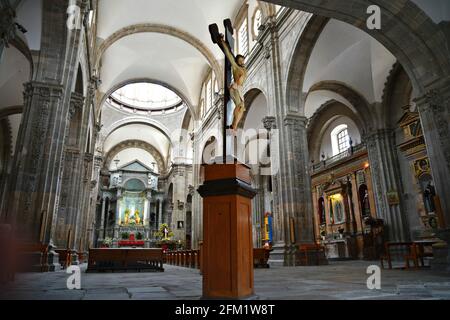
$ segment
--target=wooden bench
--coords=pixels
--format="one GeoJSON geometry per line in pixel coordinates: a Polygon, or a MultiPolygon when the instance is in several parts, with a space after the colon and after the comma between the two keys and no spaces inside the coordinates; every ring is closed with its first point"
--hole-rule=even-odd
{"type": "Polygon", "coordinates": [[[18,271],[23,272],[31,271],[38,272],[47,272],[49,267],[48,264],[48,246],[40,243],[18,243],[17,246],[17,252],[18,254],[17,259],[17,263],[18,271]],[[32,257],[35,255],[39,255],[39,258],[32,257]]]}
{"type": "Polygon", "coordinates": [[[405,268],[408,268],[410,257],[411,259],[411,254],[416,251],[414,247],[413,242],[386,242],[385,245],[385,252],[380,258],[380,263],[382,268],[384,269],[384,261],[387,261],[389,269],[392,269],[392,258],[391,249],[394,247],[404,248],[403,249],[407,254],[403,256],[406,260],[405,264],[405,268]]]}
{"type": "Polygon", "coordinates": [[[425,247],[431,247],[439,241],[431,240],[421,240],[419,241],[414,241],[410,248],[410,252],[404,256],[407,270],[411,267],[410,262],[411,260],[416,270],[420,267],[426,267],[425,264],[424,258],[429,257],[433,257],[432,249],[431,252],[426,252],[425,247]]]}
{"type": "Polygon", "coordinates": [[[162,249],[124,249],[120,248],[116,249],[111,249],[102,248],[98,249],[89,249],[88,267],[86,272],[103,271],[127,271],[132,270],[140,272],[142,270],[147,270],[163,272],[164,271],[163,264],[164,255],[162,249]]]}
{"type": "Polygon", "coordinates": [[[321,263],[321,256],[324,257],[325,255],[325,247],[319,244],[315,243],[311,244],[300,244],[298,247],[298,251],[296,256],[297,262],[300,265],[305,266],[316,265],[320,265],[321,263]],[[313,256],[312,258],[310,257],[313,256]]]}
{"type": "Polygon", "coordinates": [[[68,249],[56,249],[55,252],[59,254],[59,262],[61,265],[63,269],[65,269],[72,265],[72,250],[68,249]]]}
{"type": "Polygon", "coordinates": [[[268,250],[264,248],[254,248],[253,250],[253,254],[254,268],[268,268],[270,267],[268,263],[268,262],[270,255],[270,250],[268,250]]]}

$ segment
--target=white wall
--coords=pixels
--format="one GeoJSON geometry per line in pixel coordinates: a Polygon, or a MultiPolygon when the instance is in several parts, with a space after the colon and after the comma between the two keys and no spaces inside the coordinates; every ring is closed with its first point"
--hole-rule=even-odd
{"type": "Polygon", "coordinates": [[[353,145],[357,145],[357,144],[361,143],[361,136],[359,131],[356,125],[350,118],[342,116],[331,123],[327,128],[324,133],[321,144],[320,151],[320,155],[322,155],[322,151],[325,155],[327,159],[333,156],[332,142],[331,137],[331,133],[333,129],[340,125],[345,124],[349,127],[347,129],[350,137],[353,141],[353,145]]]}

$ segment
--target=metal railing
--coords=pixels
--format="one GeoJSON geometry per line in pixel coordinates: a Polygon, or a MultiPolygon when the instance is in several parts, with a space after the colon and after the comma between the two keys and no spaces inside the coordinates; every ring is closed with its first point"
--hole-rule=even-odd
{"type": "Polygon", "coordinates": [[[366,150],[366,144],[362,143],[355,146],[352,146],[345,151],[334,156],[321,161],[321,162],[312,165],[312,172],[315,173],[328,167],[344,159],[348,158],[361,151],[366,150]]]}

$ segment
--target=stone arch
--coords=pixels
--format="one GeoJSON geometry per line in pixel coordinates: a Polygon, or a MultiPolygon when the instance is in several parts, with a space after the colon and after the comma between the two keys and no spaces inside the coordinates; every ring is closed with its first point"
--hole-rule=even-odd
{"type": "MultiPolygon", "coordinates": [[[[267,96],[261,89],[256,87],[252,87],[251,89],[246,90],[245,95],[244,93],[244,98],[246,109],[240,124],[238,128],[243,129],[249,112],[255,99],[261,94],[265,97],[267,103],[267,96]]],[[[267,104],[267,110],[269,113],[269,107],[267,104]]]]}
{"type": "Polygon", "coordinates": [[[19,114],[23,113],[23,106],[19,105],[17,106],[12,106],[1,108],[0,113],[0,118],[5,118],[12,115],[19,114]]]}
{"type": "Polygon", "coordinates": [[[313,15],[308,22],[305,28],[299,37],[296,47],[291,57],[287,73],[286,84],[286,99],[287,107],[290,111],[299,112],[297,111],[304,112],[302,102],[303,102],[302,91],[304,78],[310,57],[317,41],[322,31],[330,19],[324,17],[313,15]]]}
{"type": "Polygon", "coordinates": [[[75,84],[74,91],[74,92],[78,93],[82,95],[84,94],[84,77],[83,70],[81,64],[78,64],[78,66],[75,81],[74,86],[75,84]]]}
{"type": "Polygon", "coordinates": [[[330,91],[336,93],[344,98],[351,103],[351,104],[357,111],[361,121],[361,127],[368,131],[372,129],[375,124],[374,121],[373,113],[370,108],[370,105],[366,99],[361,94],[344,83],[335,81],[323,81],[313,85],[310,90],[308,94],[312,93],[312,92],[321,90],[326,91],[330,91]]]}
{"type": "Polygon", "coordinates": [[[313,161],[318,162],[320,159],[320,145],[323,139],[325,133],[331,123],[335,120],[343,116],[344,116],[352,120],[356,125],[361,134],[364,132],[364,121],[360,116],[347,106],[335,100],[331,100],[321,106],[316,112],[313,117],[309,119],[307,130],[309,155],[313,161]]]}
{"type": "Polygon", "coordinates": [[[124,150],[130,148],[137,148],[142,149],[146,151],[151,154],[157,163],[160,174],[166,172],[167,168],[166,164],[163,157],[159,151],[154,147],[148,143],[144,141],[138,140],[127,140],[121,142],[113,147],[105,156],[105,160],[103,164],[104,169],[108,169],[110,164],[113,160],[115,155],[124,150]]]}
{"type": "Polygon", "coordinates": [[[382,102],[382,106],[381,121],[386,128],[390,128],[394,129],[397,125],[396,122],[400,119],[393,119],[389,116],[393,110],[392,107],[399,106],[404,107],[411,104],[411,100],[412,94],[412,86],[409,78],[402,66],[397,62],[392,69],[388,77],[383,93],[382,102]]]}
{"type": "Polygon", "coordinates": [[[158,130],[165,135],[169,142],[172,147],[173,143],[171,137],[171,133],[169,129],[159,122],[153,119],[141,117],[127,117],[127,118],[117,121],[112,124],[106,129],[105,129],[103,134],[100,140],[100,146],[103,146],[107,138],[115,131],[122,127],[133,124],[145,124],[150,126],[158,130]]]}
{"type": "Polygon", "coordinates": [[[123,184],[124,188],[126,189],[127,184],[131,181],[135,181],[134,180],[139,182],[139,186],[143,189],[138,191],[144,191],[146,187],[147,183],[142,178],[136,177],[130,177],[124,181],[123,184]]]}
{"type": "Polygon", "coordinates": [[[201,147],[200,159],[199,159],[201,164],[203,164],[205,163],[204,154],[208,146],[212,146],[214,143],[215,147],[215,156],[217,157],[219,154],[219,141],[217,137],[213,135],[212,135],[204,142],[202,148],[201,147]]]}
{"type": "Polygon", "coordinates": [[[152,23],[142,23],[128,26],[117,31],[108,37],[100,46],[97,52],[97,59],[95,63],[95,69],[99,71],[102,56],[110,46],[120,39],[127,36],[138,33],[157,33],[164,34],[178,38],[188,43],[198,50],[206,59],[216,74],[219,83],[219,87],[223,88],[223,80],[221,76],[222,72],[222,68],[219,63],[215,58],[212,52],[198,39],[194,36],[184,31],[177,28],[165,25],[152,23]]]}
{"type": "MultiPolygon", "coordinates": [[[[448,42],[444,33],[417,5],[408,0],[400,3],[387,0],[350,0],[346,2],[345,6],[337,5],[335,1],[329,0],[268,0],[268,2],[274,3],[313,13],[324,17],[333,18],[350,24],[364,31],[373,37],[386,47],[400,62],[410,78],[415,92],[419,95],[425,94],[435,82],[450,77],[450,67],[448,47],[442,44],[448,42]],[[378,5],[381,9],[381,19],[384,27],[380,30],[370,30],[366,29],[367,9],[371,5],[378,5]]],[[[303,79],[298,79],[300,73],[292,72],[298,65],[298,61],[304,61],[305,57],[297,56],[297,49],[289,73],[287,89],[288,94],[293,88],[298,90],[302,86],[296,86],[292,83],[302,83],[303,79]]],[[[300,101],[295,95],[288,100],[289,106],[300,101]]],[[[299,51],[304,46],[304,42],[298,41],[299,51]]],[[[317,25],[313,23],[310,28],[317,25]]]]}

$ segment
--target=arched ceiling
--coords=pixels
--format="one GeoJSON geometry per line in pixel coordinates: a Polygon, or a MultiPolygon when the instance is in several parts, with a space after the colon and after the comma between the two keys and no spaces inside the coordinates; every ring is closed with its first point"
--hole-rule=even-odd
{"type": "Polygon", "coordinates": [[[161,32],[127,34],[106,48],[101,63],[101,72],[100,77],[102,81],[100,92],[105,93],[119,83],[137,78],[147,78],[161,81],[181,92],[193,107],[198,104],[202,78],[212,64],[198,46],[204,47],[214,59],[223,60],[223,55],[217,46],[212,43],[207,26],[212,23],[218,23],[223,29],[222,22],[225,18],[234,17],[242,4],[242,0],[163,0],[133,0],[132,5],[129,1],[117,0],[99,0],[98,21],[98,35],[100,42],[107,40],[122,29],[135,25],[152,24],[169,27],[167,31],[161,32]],[[170,30],[177,29],[188,36],[183,38],[170,30]],[[185,39],[195,39],[190,42],[185,39]]]}
{"type": "Polygon", "coordinates": [[[164,159],[168,159],[167,158],[169,154],[169,149],[171,145],[169,140],[166,135],[156,128],[145,124],[133,123],[126,125],[122,126],[110,133],[106,138],[103,145],[103,154],[106,154],[114,147],[124,141],[131,140],[137,140],[143,141],[152,146],[159,152],[164,159]]]}
{"type": "Polygon", "coordinates": [[[216,46],[212,44],[207,26],[212,23],[222,24],[222,22],[225,18],[234,17],[243,1],[241,0],[229,0],[225,1],[219,0],[166,0],[162,1],[158,0],[133,0],[132,5],[129,1],[117,0],[99,0],[98,33],[98,37],[103,40],[107,39],[111,35],[115,32],[123,28],[131,25],[150,22],[152,23],[165,25],[182,30],[194,36],[209,47],[211,51],[218,57],[220,56],[220,51],[216,46]]]}
{"type": "Polygon", "coordinates": [[[208,66],[207,62],[200,52],[190,45],[182,40],[168,35],[152,33],[138,33],[123,38],[114,43],[105,53],[103,57],[102,68],[102,83],[100,89],[104,94],[110,89],[128,80],[143,78],[151,78],[167,84],[181,92],[191,105],[196,105],[201,88],[202,75],[206,73],[208,66]]]}
{"type": "Polygon", "coordinates": [[[326,103],[333,100],[341,103],[347,106],[354,111],[354,108],[350,102],[346,99],[340,95],[332,91],[326,90],[318,90],[310,93],[307,98],[305,104],[305,117],[309,118],[312,117],[317,110],[326,103]]]}
{"type": "Polygon", "coordinates": [[[346,23],[335,20],[330,20],[321,34],[312,52],[306,71],[303,92],[308,92],[313,85],[322,81],[337,81],[345,83],[364,96],[370,103],[382,101],[384,85],[391,69],[396,61],[394,56],[376,40],[366,33],[346,23]]]}

